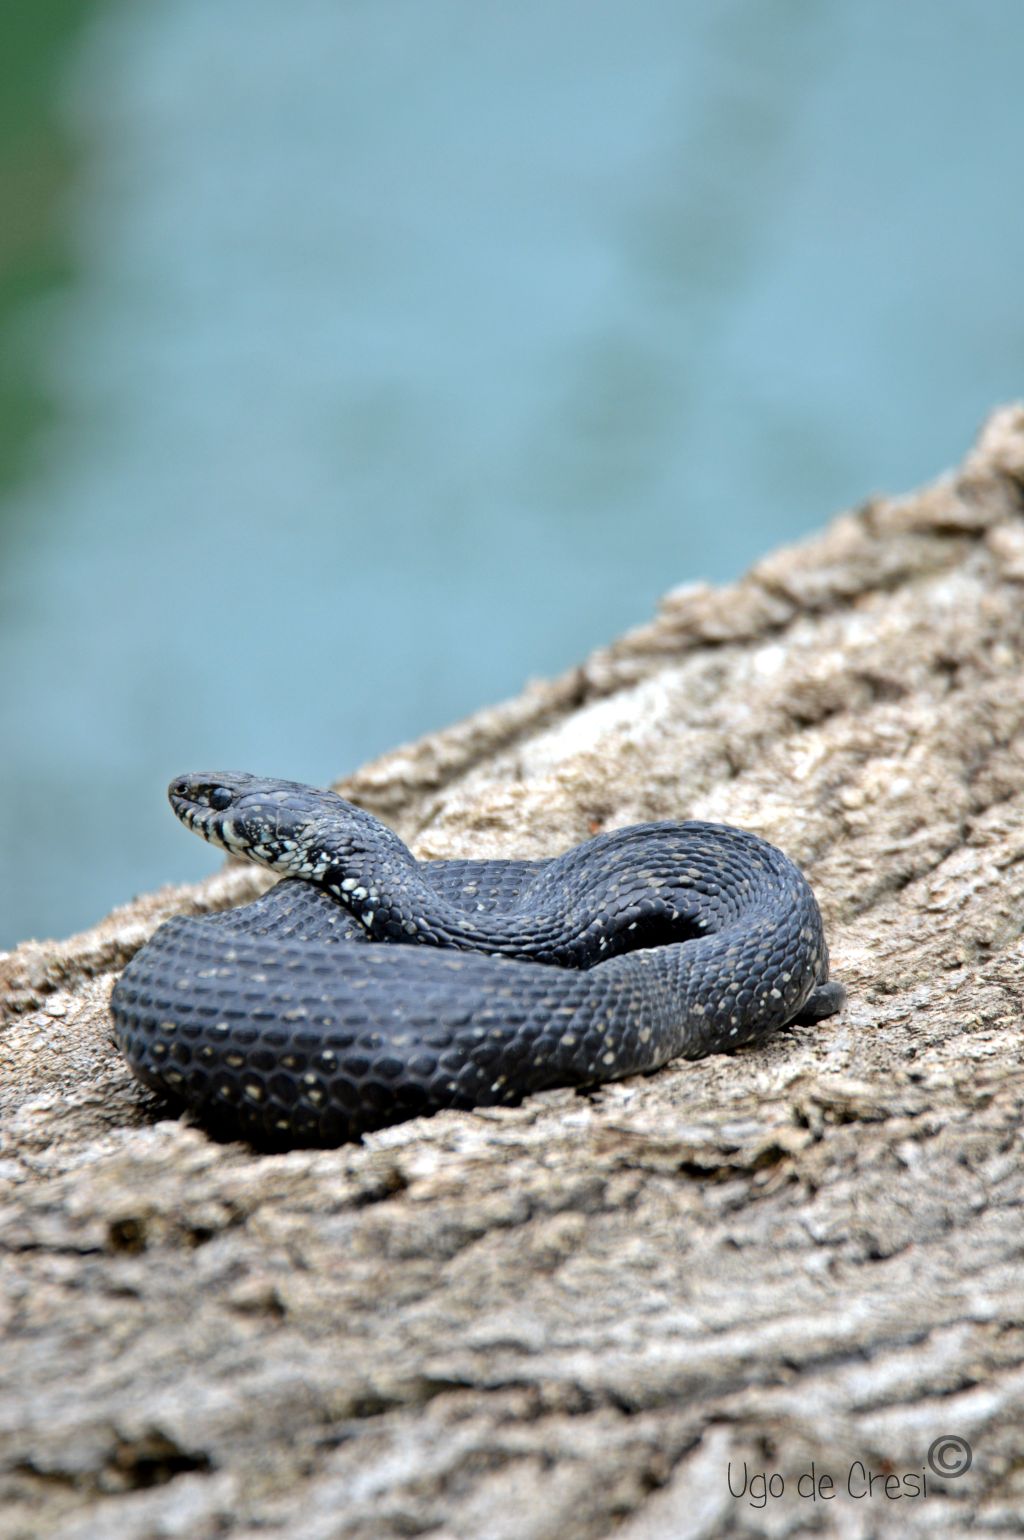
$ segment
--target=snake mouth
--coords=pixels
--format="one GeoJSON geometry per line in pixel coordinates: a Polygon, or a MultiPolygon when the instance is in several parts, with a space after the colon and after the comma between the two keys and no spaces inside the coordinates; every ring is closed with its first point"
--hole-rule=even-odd
{"type": "Polygon", "coordinates": [[[251,846],[247,841],[238,837],[230,816],[213,810],[207,806],[194,804],[187,799],[170,797],[172,809],[183,824],[207,842],[233,855],[251,854],[251,846]]]}
{"type": "Polygon", "coordinates": [[[236,773],[206,772],[179,776],[172,780],[168,788],[168,796],[175,813],[184,819],[189,810],[196,816],[223,813],[233,806],[252,789],[250,785],[254,778],[236,773]]]}
{"type": "Polygon", "coordinates": [[[195,797],[178,788],[179,783],[173,783],[168,793],[168,799],[175,816],[189,829],[208,837],[212,830],[211,826],[215,816],[210,808],[199,801],[195,797]]]}
{"type": "Polygon", "coordinates": [[[169,800],[173,811],[180,820],[191,827],[195,810],[193,805],[184,797],[173,792],[169,793],[169,800]]]}
{"type": "Polygon", "coordinates": [[[232,849],[229,839],[232,829],[229,815],[238,800],[237,790],[222,783],[228,778],[215,775],[186,775],[175,778],[168,787],[168,799],[175,815],[186,827],[208,841],[232,849]]]}
{"type": "Polygon", "coordinates": [[[178,820],[206,841],[234,855],[246,856],[277,871],[290,871],[303,862],[303,850],[289,797],[290,783],[268,782],[242,772],[195,772],[175,778],[168,786],[168,800],[178,820]]]}

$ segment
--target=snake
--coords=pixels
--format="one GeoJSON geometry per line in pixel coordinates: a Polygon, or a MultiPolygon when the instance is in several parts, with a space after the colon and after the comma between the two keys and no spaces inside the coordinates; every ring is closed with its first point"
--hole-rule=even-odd
{"type": "Polygon", "coordinates": [[[170,806],[186,827],[233,855],[246,857],[278,874],[279,881],[255,901],[220,913],[175,916],[158,927],[121,974],[110,997],[114,1039],[137,1079],[217,1134],[272,1148],[339,1145],[389,1124],[441,1111],[510,1105],[553,1087],[585,1088],[751,1044],[792,1023],[819,1021],[843,1008],[846,990],[832,979],[821,914],[809,882],[786,855],[756,834],[720,823],[658,821],[609,830],[549,859],[417,860],[399,836],[376,817],[331,791],[241,772],[204,772],[178,777],[169,785],[170,806]]]}

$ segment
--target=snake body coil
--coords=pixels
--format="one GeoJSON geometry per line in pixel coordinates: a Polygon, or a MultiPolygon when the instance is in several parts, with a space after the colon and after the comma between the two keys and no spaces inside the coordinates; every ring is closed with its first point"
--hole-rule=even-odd
{"type": "Polygon", "coordinates": [[[552,1086],[585,1086],[655,1068],[678,1056],[697,1058],[757,1040],[795,1019],[817,1020],[841,1008],[845,991],[828,980],[828,954],[818,907],[806,879],[782,853],[753,834],[709,823],[653,823],[603,834],[551,861],[417,861],[391,830],[331,792],[241,774],[204,773],[173,781],[169,797],[181,821],[211,841],[270,867],[286,877],[255,903],[219,915],[172,918],[136,955],[115,987],[111,1004],[117,1042],[142,1082],[193,1109],[206,1124],[266,1145],[334,1145],[375,1127],[446,1108],[507,1104],[552,1086]]]}

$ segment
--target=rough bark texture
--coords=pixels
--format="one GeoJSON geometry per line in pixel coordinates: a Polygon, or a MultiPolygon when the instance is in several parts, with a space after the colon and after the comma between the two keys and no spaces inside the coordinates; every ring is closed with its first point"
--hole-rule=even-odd
{"type": "Polygon", "coordinates": [[[821,900],[849,1006],[842,1016],[742,1053],[674,1067],[588,1095],[552,1092],[517,1109],[418,1120],[339,1151],[261,1157],[174,1120],[135,1084],[111,1044],[106,1002],[117,968],[167,913],[237,903],[258,891],[260,875],[232,865],[205,884],[144,897],[66,944],[29,944],[1,959],[3,1147],[0,1163],[0,1534],[6,1537],[363,1540],[416,1535],[514,1540],[677,1540],[698,1536],[1018,1533],[1024,1505],[1024,1314],[1021,1017],[1024,959],[1024,409],[998,412],[961,470],[911,497],[872,501],[801,546],[771,555],[731,588],[690,587],[669,594],[656,618],[560,679],[371,765],[340,788],[393,823],[422,855],[548,853],[612,825],[692,815],[744,825],[778,843],[807,869],[821,900]],[[958,1480],[933,1474],[927,1450],[943,1434],[970,1440],[974,1465],[958,1480]],[[746,1473],[780,1473],[782,1496],[736,1495],[746,1473]],[[805,1496],[811,1462],[836,1495],[805,1496]]]}

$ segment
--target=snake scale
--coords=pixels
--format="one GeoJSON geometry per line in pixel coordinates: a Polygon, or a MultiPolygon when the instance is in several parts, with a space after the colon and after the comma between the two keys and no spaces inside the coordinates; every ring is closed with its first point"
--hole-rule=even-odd
{"type": "Polygon", "coordinates": [[[840,1010],[846,992],[831,981],[820,911],[806,879],[784,854],[752,833],[704,822],[651,823],[604,833],[551,860],[417,861],[392,830],[334,793],[240,773],[204,773],[176,778],[168,794],[181,822],[213,843],[265,865],[284,878],[257,901],[222,914],[171,918],[136,954],[115,986],[111,1004],[116,1041],[141,1082],[189,1108],[210,1128],[266,1146],[335,1145],[376,1127],[446,1108],[512,1104],[546,1087],[590,1085],[754,1042],[794,1020],[815,1021],[840,1010]]]}

